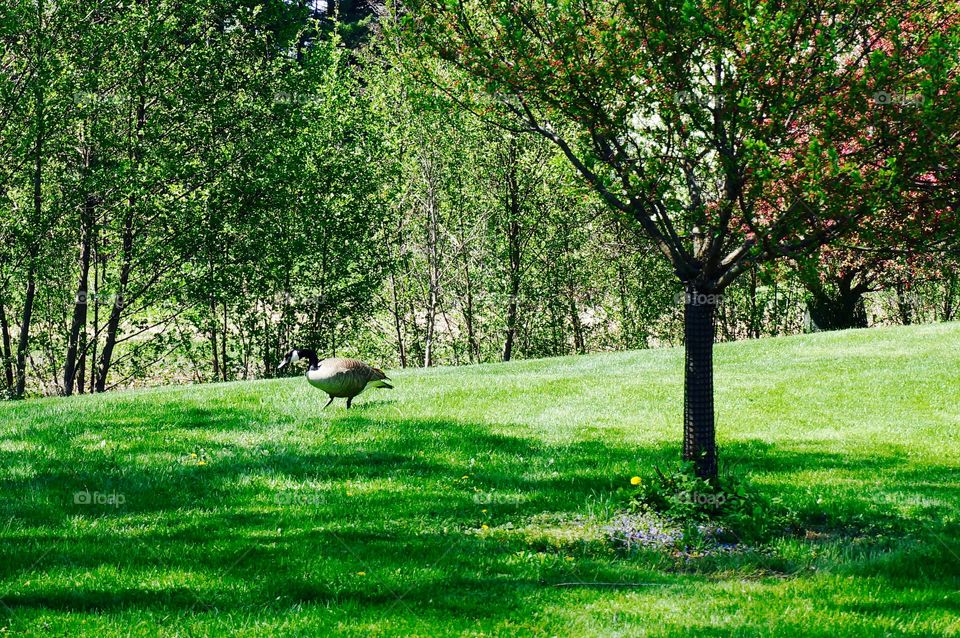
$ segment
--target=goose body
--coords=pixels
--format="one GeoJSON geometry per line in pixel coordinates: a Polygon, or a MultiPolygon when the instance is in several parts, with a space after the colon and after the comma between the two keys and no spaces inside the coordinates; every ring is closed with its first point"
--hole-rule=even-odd
{"type": "Polygon", "coordinates": [[[310,384],[328,394],[330,399],[324,407],[330,404],[334,398],[347,398],[347,409],[351,406],[353,398],[370,388],[381,388],[392,389],[388,378],[383,371],[356,359],[342,358],[332,358],[319,360],[313,350],[297,349],[288,353],[280,367],[304,358],[308,359],[310,364],[305,376],[310,384]]]}

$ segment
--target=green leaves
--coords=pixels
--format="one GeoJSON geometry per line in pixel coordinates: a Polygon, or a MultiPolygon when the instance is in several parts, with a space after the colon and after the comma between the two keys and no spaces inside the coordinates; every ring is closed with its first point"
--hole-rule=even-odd
{"type": "Polygon", "coordinates": [[[942,10],[914,0],[892,4],[831,0],[813,7],[803,0],[774,3],[741,0],[727,3],[641,1],[625,5],[606,2],[493,4],[468,0],[458,3],[455,17],[444,3],[416,0],[410,8],[423,19],[419,31],[399,34],[409,45],[429,50],[462,70],[454,83],[439,81],[441,87],[506,126],[537,131],[560,145],[571,164],[617,216],[625,213],[670,261],[681,281],[696,277],[722,288],[761,261],[798,258],[857,229],[901,226],[904,208],[911,209],[910,222],[929,220],[950,209],[949,198],[956,195],[957,153],[950,142],[958,127],[960,33],[953,1],[942,10]],[[688,236],[694,224],[700,228],[713,255],[706,258],[688,236]],[[501,104],[495,95],[506,87],[523,98],[522,107],[501,104]],[[542,122],[558,125],[559,132],[542,127],[542,122]]]}

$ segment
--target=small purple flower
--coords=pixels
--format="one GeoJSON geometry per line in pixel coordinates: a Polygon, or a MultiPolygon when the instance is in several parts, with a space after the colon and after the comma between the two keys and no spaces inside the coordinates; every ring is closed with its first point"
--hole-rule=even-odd
{"type": "Polygon", "coordinates": [[[636,547],[671,551],[676,558],[684,558],[687,562],[699,558],[739,552],[746,549],[736,544],[720,542],[719,539],[729,536],[729,530],[714,524],[705,523],[696,526],[697,535],[703,540],[694,547],[687,544],[683,528],[652,512],[623,514],[613,520],[604,530],[612,542],[622,545],[629,549],[636,547]]]}

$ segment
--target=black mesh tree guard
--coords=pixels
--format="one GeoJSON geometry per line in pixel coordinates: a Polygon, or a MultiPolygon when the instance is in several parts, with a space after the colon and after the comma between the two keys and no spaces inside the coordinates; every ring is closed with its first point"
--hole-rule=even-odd
{"type": "Polygon", "coordinates": [[[713,358],[712,351],[715,331],[714,318],[718,295],[711,290],[705,290],[692,283],[686,285],[685,306],[685,376],[684,399],[684,436],[683,459],[694,462],[697,475],[703,478],[714,478],[717,473],[713,394],[713,358]]]}

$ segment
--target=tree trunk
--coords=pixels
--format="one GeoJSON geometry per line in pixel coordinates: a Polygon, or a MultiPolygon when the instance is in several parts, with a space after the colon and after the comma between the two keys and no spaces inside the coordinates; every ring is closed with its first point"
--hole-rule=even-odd
{"type": "MultiPolygon", "coordinates": [[[[262,302],[263,310],[260,312],[263,319],[262,346],[262,358],[264,374],[265,378],[273,378],[273,369],[274,363],[271,357],[271,343],[269,311],[270,307],[266,301],[262,302]]],[[[262,304],[258,301],[258,307],[262,304]]]]}
{"type": "Polygon", "coordinates": [[[4,306],[4,301],[0,297],[0,334],[2,334],[2,351],[0,354],[3,360],[3,370],[6,390],[12,391],[14,386],[13,357],[12,358],[10,327],[7,318],[4,306]]]}
{"type": "Polygon", "coordinates": [[[912,294],[910,291],[909,282],[897,282],[895,287],[897,306],[901,324],[904,325],[911,325],[913,322],[913,311],[912,294]]]}
{"type": "Polygon", "coordinates": [[[390,274],[392,297],[392,312],[394,320],[394,326],[396,334],[398,349],[399,360],[401,368],[407,368],[407,358],[404,333],[401,321],[402,309],[398,298],[396,278],[392,268],[390,274]]]}
{"type": "MultiPolygon", "coordinates": [[[[633,314],[629,306],[628,298],[627,277],[625,269],[623,265],[623,259],[617,259],[618,283],[618,290],[620,306],[621,324],[621,343],[625,349],[632,349],[637,347],[636,335],[633,314]]],[[[617,244],[623,244],[622,235],[619,223],[616,229],[617,244]]]]}
{"type": "Polygon", "coordinates": [[[436,317],[439,298],[439,270],[437,198],[436,197],[432,164],[427,163],[425,166],[428,192],[425,204],[427,216],[426,220],[427,242],[428,293],[424,348],[424,367],[429,367],[433,365],[433,359],[436,317]]]}
{"type": "Polygon", "coordinates": [[[509,136],[508,145],[502,160],[504,164],[504,211],[506,215],[506,232],[509,266],[509,277],[508,281],[509,297],[506,318],[506,332],[503,353],[503,361],[510,361],[513,355],[514,344],[516,336],[519,294],[521,283],[522,238],[520,188],[518,171],[517,144],[515,137],[509,136]]]}
{"type": "Polygon", "coordinates": [[[34,268],[31,259],[31,263],[28,273],[28,283],[24,302],[23,313],[20,327],[16,357],[16,377],[13,398],[23,398],[25,392],[27,351],[29,347],[29,335],[36,289],[36,281],[34,268]]]}
{"type": "Polygon", "coordinates": [[[510,361],[513,354],[518,311],[518,300],[521,282],[521,248],[520,225],[516,218],[516,202],[511,204],[514,217],[508,225],[509,281],[509,297],[506,318],[506,331],[502,361],[510,361]]]}
{"type": "Polygon", "coordinates": [[[97,301],[102,286],[106,262],[100,251],[101,243],[101,238],[95,227],[94,231],[93,246],[94,257],[93,262],[93,278],[94,290],[93,297],[95,301],[93,305],[93,316],[92,323],[93,329],[90,337],[92,341],[89,345],[89,354],[85,350],[82,356],[81,369],[89,368],[89,376],[88,393],[93,394],[96,390],[97,367],[96,363],[99,351],[100,311],[100,305],[97,301]]]}
{"type": "Polygon", "coordinates": [[[518,307],[518,303],[519,279],[511,277],[510,292],[506,317],[506,333],[502,358],[503,361],[510,361],[512,357],[515,338],[518,307]]]}
{"type": "Polygon", "coordinates": [[[87,305],[89,301],[89,277],[91,250],[91,240],[90,231],[92,224],[94,204],[92,197],[88,195],[84,204],[80,273],[70,329],[68,339],[68,345],[64,370],[64,394],[68,396],[72,395],[75,383],[78,353],[80,346],[80,331],[86,327],[87,313],[87,305]]]}
{"type": "Polygon", "coordinates": [[[229,380],[229,371],[227,349],[228,321],[228,311],[226,301],[222,302],[223,329],[221,333],[221,366],[222,380],[226,382],[229,380]]]}
{"type": "Polygon", "coordinates": [[[465,295],[463,313],[467,334],[468,349],[470,362],[475,363],[479,361],[480,354],[480,350],[476,335],[473,298],[472,279],[469,264],[469,258],[465,251],[460,254],[464,265],[465,295]]]}
{"type": "Polygon", "coordinates": [[[702,289],[691,283],[686,286],[685,325],[684,433],[683,456],[685,460],[693,462],[697,476],[708,479],[716,477],[717,469],[713,396],[713,360],[712,351],[715,333],[714,317],[716,308],[716,296],[713,291],[702,289]]]}
{"type": "MultiPolygon", "coordinates": [[[[133,263],[134,220],[138,201],[136,195],[131,194],[128,199],[122,242],[121,265],[117,291],[108,321],[106,335],[100,358],[99,373],[97,374],[96,387],[97,392],[103,392],[106,387],[106,382],[112,361],[112,355],[116,344],[122,312],[126,302],[127,291],[133,263]]],[[[132,145],[129,155],[134,171],[140,169],[144,128],[146,123],[146,98],[144,93],[146,81],[145,61],[141,59],[139,73],[139,94],[136,111],[132,145]]]]}
{"type": "Polygon", "coordinates": [[[750,314],[749,337],[756,339],[760,338],[760,329],[762,322],[762,318],[758,307],[757,292],[758,285],[757,276],[757,266],[751,267],[750,284],[750,314]]]}
{"type": "Polygon", "coordinates": [[[585,341],[582,323],[579,316],[579,311],[572,293],[569,299],[569,309],[573,333],[575,354],[585,354],[585,341]]]}
{"type": "Polygon", "coordinates": [[[956,273],[951,270],[945,282],[945,296],[943,306],[943,321],[949,321],[953,320],[954,310],[955,312],[954,299],[957,280],[956,273]]]}
{"type": "MultiPolygon", "coordinates": [[[[36,279],[35,254],[29,254],[27,290],[25,295],[16,356],[16,376],[13,397],[20,398],[24,397],[26,378],[26,362],[29,346],[29,339],[36,288],[36,279]]],[[[42,189],[45,131],[45,95],[43,83],[43,73],[37,79],[35,92],[36,106],[36,136],[34,142],[34,163],[32,180],[34,224],[41,224],[43,209],[42,189]]],[[[44,69],[43,53],[40,43],[44,22],[44,1],[38,0],[37,7],[38,42],[35,61],[38,69],[44,69]]],[[[36,247],[37,241],[32,242],[36,247]]]]}
{"type": "Polygon", "coordinates": [[[826,296],[809,300],[808,307],[812,319],[818,329],[827,331],[867,327],[867,320],[862,298],[858,296],[856,299],[846,298],[833,298],[826,296]]]}
{"type": "Polygon", "coordinates": [[[132,252],[133,234],[134,198],[131,196],[124,227],[124,232],[122,244],[122,260],[116,296],[112,299],[111,311],[108,319],[106,335],[100,357],[99,371],[95,386],[97,392],[104,392],[106,388],[106,382],[112,361],[112,356],[118,336],[119,328],[132,266],[133,258],[132,252]]]}
{"type": "Polygon", "coordinates": [[[217,333],[216,302],[211,296],[210,303],[210,317],[209,321],[210,331],[209,335],[210,339],[212,371],[212,377],[214,381],[218,380],[220,376],[219,354],[217,333]]]}
{"type": "Polygon", "coordinates": [[[87,350],[88,344],[87,333],[85,330],[80,332],[79,353],[75,379],[76,381],[76,388],[79,394],[83,394],[85,389],[87,350]]]}
{"type": "Polygon", "coordinates": [[[867,327],[867,319],[863,299],[866,286],[861,284],[854,286],[853,282],[854,274],[839,278],[836,282],[836,293],[829,291],[817,282],[805,282],[805,286],[812,296],[808,303],[808,309],[813,322],[818,330],[837,330],[867,327]]]}

